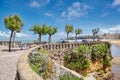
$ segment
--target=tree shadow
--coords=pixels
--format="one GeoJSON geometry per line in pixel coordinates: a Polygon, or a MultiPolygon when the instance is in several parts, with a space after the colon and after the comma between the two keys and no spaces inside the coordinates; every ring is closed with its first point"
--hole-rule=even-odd
{"type": "MultiPolygon", "coordinates": [[[[11,49],[11,52],[23,51],[21,49],[11,49]]],[[[3,49],[2,52],[9,52],[9,49],[3,49]]]]}

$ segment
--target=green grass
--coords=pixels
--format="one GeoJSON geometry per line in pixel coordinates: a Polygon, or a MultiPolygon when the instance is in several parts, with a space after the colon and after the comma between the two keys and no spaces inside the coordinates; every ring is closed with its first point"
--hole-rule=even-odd
{"type": "Polygon", "coordinates": [[[37,67],[31,63],[29,64],[33,71],[35,71],[36,73],[40,73],[37,71],[39,71],[37,67]]]}

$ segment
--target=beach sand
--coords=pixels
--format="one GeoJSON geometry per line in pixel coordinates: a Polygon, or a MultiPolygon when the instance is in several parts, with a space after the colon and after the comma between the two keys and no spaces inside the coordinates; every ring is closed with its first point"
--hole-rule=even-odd
{"type": "Polygon", "coordinates": [[[115,64],[120,65],[120,57],[113,57],[112,64],[115,64]]]}
{"type": "Polygon", "coordinates": [[[100,40],[102,41],[111,42],[109,43],[114,44],[120,47],[120,40],[114,40],[102,39],[104,40],[100,40]]]}

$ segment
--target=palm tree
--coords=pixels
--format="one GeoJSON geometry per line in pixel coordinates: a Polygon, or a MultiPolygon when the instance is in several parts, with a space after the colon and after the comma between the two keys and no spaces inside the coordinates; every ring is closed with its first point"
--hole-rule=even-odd
{"type": "Polygon", "coordinates": [[[93,40],[95,40],[96,37],[95,37],[98,33],[99,32],[99,28],[94,28],[96,29],[92,29],[93,36],[93,40]]]}
{"type": "Polygon", "coordinates": [[[13,35],[14,31],[21,30],[22,27],[24,23],[22,21],[20,17],[21,16],[19,16],[15,14],[15,15],[12,16],[10,15],[4,18],[4,21],[5,27],[11,31],[9,42],[9,51],[11,51],[11,42],[13,35]]]}
{"type": "Polygon", "coordinates": [[[13,39],[12,42],[13,40],[12,47],[14,47],[14,42],[16,33],[20,33],[22,31],[20,30],[16,30],[18,31],[14,31],[12,39],[13,39]]]}
{"type": "Polygon", "coordinates": [[[48,26],[47,29],[47,34],[49,35],[48,40],[49,43],[51,43],[51,36],[55,34],[56,32],[57,34],[57,30],[58,31],[56,27],[54,27],[48,26]]]}
{"type": "Polygon", "coordinates": [[[46,35],[47,33],[47,29],[46,24],[42,24],[44,25],[39,26],[41,25],[33,25],[29,30],[34,32],[34,33],[39,35],[39,43],[41,43],[41,37],[42,35],[46,35]]]}
{"type": "Polygon", "coordinates": [[[65,28],[65,30],[67,34],[67,42],[68,40],[69,33],[72,33],[74,29],[73,26],[74,25],[66,25],[65,28]]]}
{"type": "Polygon", "coordinates": [[[82,33],[82,29],[79,28],[75,30],[76,38],[76,43],[77,41],[77,35],[82,33]]]}
{"type": "Polygon", "coordinates": [[[23,25],[24,27],[24,23],[21,23],[21,28],[16,30],[15,32],[14,30],[13,37],[12,36],[13,40],[12,47],[14,47],[14,42],[16,33],[20,33],[22,28],[23,25]]]}
{"type": "Polygon", "coordinates": [[[41,25],[42,29],[42,35],[46,35],[47,33],[47,28],[46,24],[42,24],[44,25],[41,25]]]}
{"type": "Polygon", "coordinates": [[[30,31],[33,31],[34,33],[39,35],[39,43],[41,43],[41,37],[43,32],[42,31],[42,27],[38,25],[33,25],[30,29],[30,31]]]}

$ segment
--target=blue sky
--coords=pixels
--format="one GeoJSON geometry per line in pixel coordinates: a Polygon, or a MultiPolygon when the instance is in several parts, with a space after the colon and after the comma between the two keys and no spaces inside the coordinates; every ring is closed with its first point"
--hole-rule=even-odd
{"type": "MultiPolygon", "coordinates": [[[[88,34],[86,35],[91,34],[91,29],[99,27],[100,29],[100,33],[117,32],[117,33],[120,32],[120,0],[0,0],[0,40],[4,40],[9,39],[10,30],[9,32],[9,30],[5,28],[4,22],[4,18],[9,15],[11,15],[18,14],[22,19],[25,25],[24,25],[21,33],[16,34],[16,39],[19,40],[36,40],[38,36],[33,33],[34,32],[29,31],[29,29],[32,25],[37,24],[42,25],[40,24],[46,23],[47,25],[51,25],[57,27],[58,27],[58,33],[53,36],[53,40],[57,40],[63,38],[67,37],[66,36],[64,29],[65,25],[68,24],[74,25],[74,27],[75,29],[79,27],[79,28],[83,29],[83,34],[81,35],[88,34]]],[[[43,40],[47,39],[47,36],[42,36],[43,40]]],[[[74,37],[74,33],[73,33],[69,35],[74,37]]]]}

